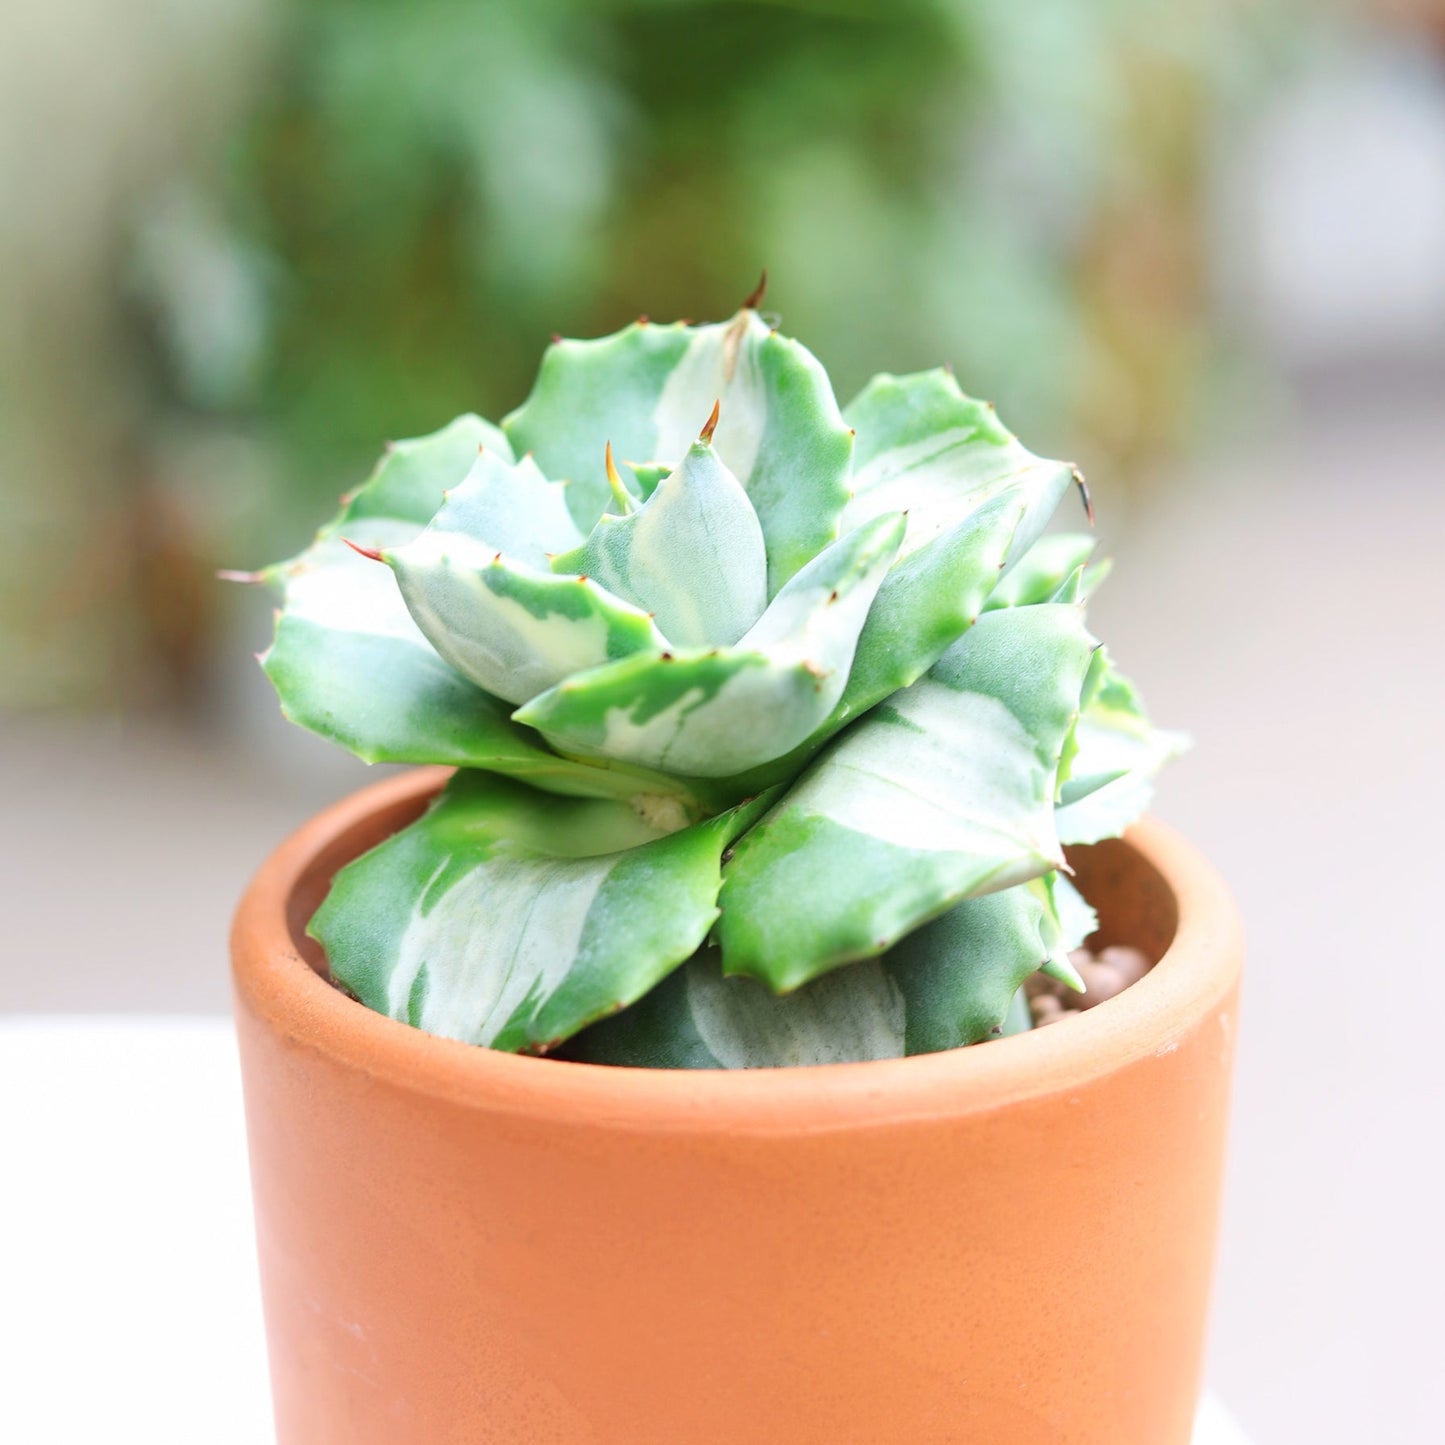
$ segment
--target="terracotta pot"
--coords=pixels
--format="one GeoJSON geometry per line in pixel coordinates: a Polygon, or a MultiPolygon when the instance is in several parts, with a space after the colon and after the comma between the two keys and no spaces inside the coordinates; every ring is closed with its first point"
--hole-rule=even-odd
{"type": "Polygon", "coordinates": [[[1134,942],[1159,960],[1147,977],[1115,999],[1052,1027],[965,1050],[897,1061],[732,1073],[617,1069],[499,1054],[432,1037],[368,1011],[331,987],[303,927],[339,866],[416,816],[443,775],[431,769],[368,788],[312,820],[266,862],[242,902],[232,934],[237,1007],[271,1369],[281,1445],[548,1445],[915,1445],[956,1440],[989,1445],[1187,1445],[1195,1406],[1216,1225],[1241,945],[1238,920],[1221,882],[1183,842],[1153,822],[1076,857],[1082,887],[1100,910],[1106,940],[1134,942]]]}

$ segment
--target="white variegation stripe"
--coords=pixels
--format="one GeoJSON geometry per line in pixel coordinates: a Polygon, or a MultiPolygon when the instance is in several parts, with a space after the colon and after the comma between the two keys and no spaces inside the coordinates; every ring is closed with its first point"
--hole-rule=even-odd
{"type": "Polygon", "coordinates": [[[903,519],[884,518],[834,544],[788,582],[755,628],[733,649],[697,650],[636,665],[632,660],[570,679],[517,712],[517,720],[538,728],[555,745],[683,775],[722,777],[756,768],[801,743],[832,712],[846,684],[860,630],[897,547],[903,519]],[[665,707],[655,703],[679,689],[665,707]]]}
{"type": "MultiPolygon", "coordinates": [[[[392,578],[378,565],[358,555],[337,537],[318,542],[282,573],[286,589],[286,615],[339,632],[369,634],[410,642],[431,652],[432,648],[413,620],[392,578]]],[[[347,532],[359,545],[399,545],[422,529],[391,521],[358,520],[347,532]]]]}
{"type": "Polygon", "coordinates": [[[562,579],[493,555],[489,549],[457,534],[429,531],[407,547],[389,555],[405,605],[432,645],[452,666],[492,694],[520,705],[572,675],[609,661],[609,628],[606,614],[631,617],[659,652],[667,642],[642,613],[591,581],[562,579]],[[537,587],[539,598],[565,587],[576,587],[593,610],[580,618],[558,610],[537,614],[515,598],[487,585],[486,575],[499,570],[537,587]]]}
{"type": "Polygon", "coordinates": [[[594,748],[598,755],[636,761],[651,759],[646,765],[681,775],[719,777],[742,772],[781,749],[785,750],[803,739],[832,706],[841,685],[834,679],[820,681],[804,670],[773,665],[760,655],[738,670],[710,695],[702,686],[690,690],[666,708],[639,722],[635,703],[606,710],[604,739],[594,748]]]}
{"type": "Polygon", "coordinates": [[[789,805],[903,848],[992,855],[1022,848],[1046,858],[1056,851],[1048,805],[1038,796],[1039,772],[1036,743],[1023,725],[999,699],[979,693],[960,692],[926,677],[902,693],[876,721],[845,736],[829,756],[827,768],[808,773],[790,794],[789,805]]]}
{"type": "Polygon", "coordinates": [[[445,1036],[490,1045],[523,1003],[548,997],[567,977],[574,962],[587,918],[616,860],[615,856],[586,860],[494,857],[465,875],[435,901],[424,894],[399,943],[395,966],[387,985],[390,1016],[445,1036]],[[426,969],[422,1006],[416,1019],[410,1016],[412,990],[422,969],[426,969]]]}
{"type": "Polygon", "coordinates": [[[723,461],[745,486],[754,471],[768,419],[768,399],[758,362],[757,347],[769,332],[754,311],[744,311],[730,322],[697,328],[691,334],[687,349],[664,385],[652,414],[656,446],[651,459],[672,466],[677,465],[695,440],[715,402],[720,402],[720,418],[712,441],[723,461]]]}
{"type": "MultiPolygon", "coordinates": [[[[980,454],[973,446],[977,432],[961,430],[930,438],[881,454],[854,476],[855,495],[846,508],[842,524],[845,531],[887,512],[908,511],[908,529],[901,555],[910,555],[958,523],[960,519],[1006,489],[1015,488],[1025,494],[1036,488],[1048,492],[1060,474],[1063,464],[1032,457],[1021,448],[1013,448],[1012,466],[999,468],[996,446],[980,454]]],[[[1034,538],[1021,535],[1015,546],[1025,549],[1034,538]]]]}

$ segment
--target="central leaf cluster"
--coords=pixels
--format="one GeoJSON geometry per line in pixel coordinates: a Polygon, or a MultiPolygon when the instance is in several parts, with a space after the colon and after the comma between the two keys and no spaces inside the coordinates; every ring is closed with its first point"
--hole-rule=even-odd
{"type": "Polygon", "coordinates": [[[728,325],[704,328],[639,327],[612,342],[620,363],[582,395],[591,367],[545,366],[534,397],[505,423],[503,444],[486,447],[422,534],[403,546],[372,553],[391,566],[411,617],[442,658],[488,693],[519,706],[513,718],[538,730],[559,752],[701,778],[729,777],[758,768],[800,745],[824,723],[843,695],[864,621],[906,533],[902,513],[881,512],[835,541],[846,504],[852,441],[816,360],[746,311],[728,325]],[[644,459],[628,463],[630,487],[613,462],[612,432],[645,444],[644,459]],[[779,451],[807,462],[782,485],[779,451]],[[636,386],[637,373],[654,376],[653,393],[636,386]]]}

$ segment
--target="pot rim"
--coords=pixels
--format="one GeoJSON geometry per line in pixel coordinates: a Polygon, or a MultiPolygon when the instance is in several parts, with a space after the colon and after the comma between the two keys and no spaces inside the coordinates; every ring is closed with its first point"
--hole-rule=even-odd
{"type": "Polygon", "coordinates": [[[504,1053],[436,1036],[368,1009],[323,979],[301,954],[287,920],[293,892],[318,855],[377,812],[405,805],[437,790],[451,769],[420,768],[356,791],[308,820],[265,860],[241,899],[230,935],[237,1013],[249,1012],[274,1031],[367,1074],[461,1106],[527,1118],[559,1118],[615,1129],[699,1133],[813,1133],[957,1117],[1067,1091],[1150,1056],[1169,1054],[1237,981],[1242,953],[1242,925],[1227,888],[1210,864],[1177,833],[1149,817],[1127,831],[1124,844],[1160,874],[1177,905],[1177,928],[1165,953],[1143,978],[1113,998],[1053,1026],[989,1041],[988,1045],[891,1060],[749,1070],[673,1070],[610,1066],[504,1053]]]}

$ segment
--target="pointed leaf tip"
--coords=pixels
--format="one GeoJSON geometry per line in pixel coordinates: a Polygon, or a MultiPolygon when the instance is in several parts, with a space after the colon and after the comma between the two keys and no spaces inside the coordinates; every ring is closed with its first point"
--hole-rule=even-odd
{"type": "Polygon", "coordinates": [[[1085,477],[1078,467],[1071,467],[1071,477],[1079,493],[1084,506],[1088,522],[1091,527],[1095,525],[1095,512],[1090,491],[1085,477]]]}
{"type": "Polygon", "coordinates": [[[707,421],[704,425],[699,435],[699,439],[704,443],[711,444],[712,438],[720,418],[720,399],[715,401],[714,406],[707,421]]]}
{"type": "Polygon", "coordinates": [[[610,439],[605,445],[605,469],[608,482],[613,496],[624,515],[632,513],[636,507],[635,499],[626,487],[615,464],[610,439]]]}
{"type": "Polygon", "coordinates": [[[768,283],[768,274],[767,269],[763,268],[757,285],[742,304],[741,310],[757,310],[765,296],[768,283]]]}
{"type": "Polygon", "coordinates": [[[356,553],[373,561],[384,562],[385,558],[380,550],[366,547],[344,537],[341,540],[356,553]]]}

